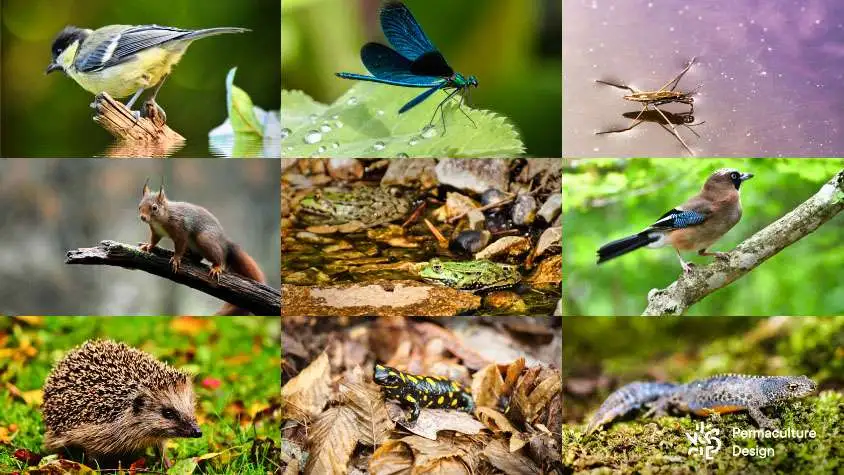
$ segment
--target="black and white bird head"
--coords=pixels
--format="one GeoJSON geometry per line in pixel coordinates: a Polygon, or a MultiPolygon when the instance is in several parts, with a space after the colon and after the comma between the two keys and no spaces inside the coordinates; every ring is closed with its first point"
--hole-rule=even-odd
{"type": "Polygon", "coordinates": [[[65,60],[65,53],[75,52],[79,46],[92,32],[92,30],[79,28],[74,26],[67,26],[59,33],[53,41],[51,48],[52,61],[47,68],[45,74],[60,70],[64,71],[63,63],[70,62],[65,60]]]}

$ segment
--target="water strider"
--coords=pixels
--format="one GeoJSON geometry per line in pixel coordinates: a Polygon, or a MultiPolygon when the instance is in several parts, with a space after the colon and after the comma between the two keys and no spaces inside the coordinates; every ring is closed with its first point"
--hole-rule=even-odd
{"type": "Polygon", "coordinates": [[[623,132],[633,128],[643,122],[656,122],[663,126],[669,125],[672,133],[692,156],[696,155],[682,138],[674,124],[688,125],[682,114],[672,114],[662,110],[657,106],[673,103],[680,103],[690,105],[690,110],[685,114],[692,119],[690,123],[694,121],[694,100],[693,96],[697,91],[697,89],[690,91],[678,91],[677,87],[681,79],[696,61],[694,56],[685,67],[672,79],[655,91],[638,91],[627,85],[619,84],[597,79],[596,82],[618,88],[628,90],[631,94],[622,97],[626,100],[642,104],[642,109],[633,119],[632,126],[622,129],[600,132],[596,134],[615,133],[623,132]],[[646,120],[645,115],[651,109],[660,115],[663,121],[646,120]]]}

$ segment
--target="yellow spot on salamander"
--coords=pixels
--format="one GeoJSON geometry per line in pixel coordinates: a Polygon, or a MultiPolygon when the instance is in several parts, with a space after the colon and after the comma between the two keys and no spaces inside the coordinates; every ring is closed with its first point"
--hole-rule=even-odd
{"type": "Polygon", "coordinates": [[[451,381],[451,387],[452,387],[454,391],[459,391],[460,389],[459,383],[451,381]]]}
{"type": "Polygon", "coordinates": [[[437,382],[434,378],[430,377],[426,377],[425,380],[427,382],[432,385],[435,385],[437,382]]]}
{"type": "Polygon", "coordinates": [[[453,399],[453,392],[449,391],[448,393],[448,397],[449,399],[453,399]]]}
{"type": "Polygon", "coordinates": [[[456,399],[452,399],[450,405],[451,407],[455,407],[457,404],[458,400],[456,399]]]}
{"type": "Polygon", "coordinates": [[[443,404],[445,400],[444,396],[440,396],[437,401],[438,406],[443,404]]]}
{"type": "Polygon", "coordinates": [[[418,383],[418,379],[412,375],[408,374],[407,377],[409,380],[415,384],[418,383]]]}
{"type": "Polygon", "coordinates": [[[410,395],[406,395],[405,397],[406,401],[413,403],[415,403],[417,402],[415,398],[414,397],[410,395]]]}
{"type": "MultiPolygon", "coordinates": [[[[405,374],[400,372],[397,375],[399,376],[402,381],[406,381],[405,374]]],[[[393,374],[394,377],[396,374],[393,374]]]]}

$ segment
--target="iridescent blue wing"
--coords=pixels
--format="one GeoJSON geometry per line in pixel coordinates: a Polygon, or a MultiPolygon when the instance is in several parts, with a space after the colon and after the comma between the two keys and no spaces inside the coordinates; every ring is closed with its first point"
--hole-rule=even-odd
{"type": "MultiPolygon", "coordinates": [[[[376,43],[368,43],[361,49],[361,59],[365,67],[375,78],[375,82],[379,82],[410,87],[434,87],[446,82],[443,78],[433,75],[422,75],[416,74],[411,71],[412,62],[395,51],[384,45],[376,43]]],[[[350,79],[362,79],[361,77],[346,77],[350,79]]],[[[350,73],[342,73],[341,78],[350,73]]]]}
{"type": "Polygon", "coordinates": [[[385,4],[380,13],[380,18],[382,30],[390,43],[401,55],[412,61],[429,52],[437,51],[409,10],[402,2],[390,2],[385,4]]]}
{"type": "Polygon", "coordinates": [[[400,108],[398,112],[400,114],[406,112],[425,100],[437,91],[441,89],[447,85],[447,82],[442,82],[444,83],[435,86],[422,93],[417,96],[400,108]]]}
{"type": "Polygon", "coordinates": [[[674,229],[683,228],[699,224],[705,221],[707,217],[707,214],[696,211],[685,211],[677,209],[672,209],[666,213],[657,221],[650,228],[667,229],[674,229]]]}

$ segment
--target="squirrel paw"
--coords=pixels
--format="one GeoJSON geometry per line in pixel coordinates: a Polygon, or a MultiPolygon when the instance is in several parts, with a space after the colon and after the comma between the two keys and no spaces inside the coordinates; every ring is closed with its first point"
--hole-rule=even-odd
{"type": "Polygon", "coordinates": [[[153,248],[152,244],[148,243],[144,243],[140,245],[139,248],[142,252],[151,252],[152,247],[153,248]]]}
{"type": "Polygon", "coordinates": [[[222,266],[217,265],[211,267],[209,274],[211,278],[218,282],[221,274],[223,270],[222,266]]]}
{"type": "Polygon", "coordinates": [[[174,273],[178,272],[180,265],[181,258],[180,257],[172,256],[170,260],[171,267],[174,273]]]}

